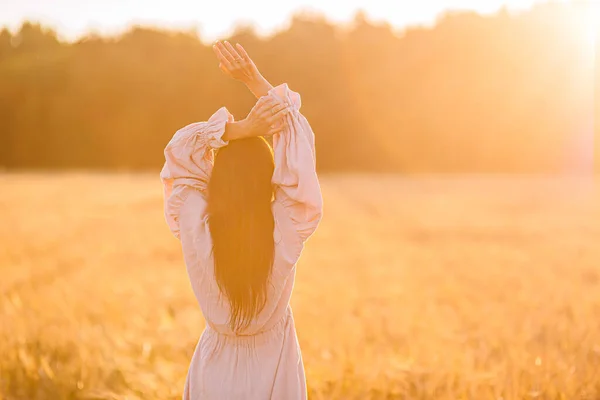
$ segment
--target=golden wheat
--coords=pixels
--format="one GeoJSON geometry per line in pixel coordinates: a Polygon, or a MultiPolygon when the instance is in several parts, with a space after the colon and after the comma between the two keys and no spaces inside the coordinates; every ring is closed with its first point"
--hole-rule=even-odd
{"type": "MultiPolygon", "coordinates": [[[[600,194],[591,180],[526,177],[428,177],[406,178],[388,175],[329,175],[322,177],[326,212],[320,229],[308,243],[300,263],[292,302],[312,399],[600,399],[600,194]]],[[[162,215],[162,194],[157,175],[68,174],[0,174],[0,399],[179,399],[190,358],[204,324],[188,283],[178,242],[170,235],[162,215]]]]}

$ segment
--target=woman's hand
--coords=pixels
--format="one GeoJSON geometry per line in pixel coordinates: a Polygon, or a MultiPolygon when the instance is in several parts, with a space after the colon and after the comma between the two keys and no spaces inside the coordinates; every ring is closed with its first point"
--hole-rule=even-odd
{"type": "Polygon", "coordinates": [[[285,126],[284,116],[288,114],[290,110],[287,103],[283,103],[271,97],[261,97],[252,109],[246,118],[240,121],[226,123],[225,131],[222,138],[226,141],[258,136],[270,136],[281,132],[285,126]]]}
{"type": "Polygon", "coordinates": [[[268,94],[269,90],[273,87],[261,74],[253,61],[243,47],[238,42],[235,49],[227,40],[223,43],[219,41],[212,47],[219,61],[219,68],[228,76],[244,83],[257,99],[268,94]]]}
{"type": "Polygon", "coordinates": [[[212,47],[219,61],[219,67],[224,73],[232,78],[242,82],[246,84],[256,79],[260,76],[258,69],[243,47],[239,43],[236,44],[237,50],[227,41],[223,43],[219,41],[212,47]]]}
{"type": "Polygon", "coordinates": [[[265,97],[260,98],[247,116],[243,121],[245,128],[248,132],[248,136],[270,136],[279,133],[284,129],[285,125],[284,117],[290,112],[289,104],[283,103],[272,97],[265,97]]]}

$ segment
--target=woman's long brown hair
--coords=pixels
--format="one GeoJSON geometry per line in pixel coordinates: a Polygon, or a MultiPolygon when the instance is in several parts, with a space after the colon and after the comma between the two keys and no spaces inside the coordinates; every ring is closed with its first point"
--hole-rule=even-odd
{"type": "Polygon", "coordinates": [[[213,244],[214,272],[219,289],[227,298],[231,311],[229,325],[235,333],[247,327],[255,316],[259,314],[266,304],[267,286],[271,274],[274,254],[274,241],[273,237],[274,223],[271,206],[273,192],[271,182],[274,167],[273,152],[267,141],[261,137],[231,140],[228,145],[218,150],[208,188],[208,207],[209,227],[213,244]]]}

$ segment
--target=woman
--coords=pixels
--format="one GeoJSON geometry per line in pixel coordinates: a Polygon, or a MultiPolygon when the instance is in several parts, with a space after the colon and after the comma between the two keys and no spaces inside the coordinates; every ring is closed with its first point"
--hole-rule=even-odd
{"type": "Polygon", "coordinates": [[[160,174],[165,190],[165,216],[172,233],[180,240],[191,285],[206,321],[206,326],[194,353],[186,381],[184,399],[306,399],[306,384],[302,359],[289,302],[295,278],[295,267],[305,242],[317,228],[322,212],[322,198],[315,168],[314,135],[305,117],[300,114],[300,96],[283,84],[274,88],[262,76],[242,46],[219,42],[214,47],[222,72],[245,83],[259,100],[245,119],[237,122],[224,106],[207,121],[191,124],[177,131],[165,150],[166,162],[160,174]],[[273,135],[273,150],[262,136],[273,135]]]}

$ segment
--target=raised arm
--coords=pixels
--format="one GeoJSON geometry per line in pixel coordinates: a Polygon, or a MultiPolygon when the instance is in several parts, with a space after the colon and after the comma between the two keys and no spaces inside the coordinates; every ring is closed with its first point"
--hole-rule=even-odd
{"type": "Polygon", "coordinates": [[[214,160],[213,150],[227,145],[229,141],[248,137],[275,134],[283,129],[282,124],[273,125],[282,119],[290,110],[285,103],[271,97],[263,97],[258,101],[245,119],[238,122],[234,121],[233,117],[224,106],[213,114],[208,121],[192,123],[177,131],[164,149],[165,163],[159,175],[164,186],[165,218],[173,234],[179,239],[179,212],[190,190],[197,190],[204,194],[208,185],[212,171],[214,160]]]}
{"type": "Polygon", "coordinates": [[[227,144],[223,137],[229,123],[234,132],[238,132],[238,125],[235,125],[233,117],[223,106],[210,117],[209,121],[192,123],[177,131],[164,149],[165,163],[160,173],[160,177],[163,184],[164,194],[164,210],[166,222],[174,236],[179,238],[179,212],[190,190],[205,191],[212,171],[213,163],[213,149],[217,149],[227,144]]]}
{"type": "Polygon", "coordinates": [[[235,48],[228,42],[218,42],[212,47],[219,61],[219,66],[224,73],[232,78],[243,82],[257,98],[272,98],[291,105],[291,111],[285,118],[286,122],[281,132],[273,136],[275,163],[275,169],[272,181],[275,187],[275,197],[286,209],[302,241],[306,240],[315,230],[320,220],[322,211],[322,200],[320,188],[316,172],[314,134],[307,120],[299,111],[301,104],[300,95],[288,88],[287,84],[282,84],[274,88],[261,74],[255,64],[245,50],[240,44],[236,44],[235,48]]]}
{"type": "Polygon", "coordinates": [[[286,122],[283,131],[273,136],[275,167],[272,182],[275,187],[275,200],[279,202],[284,206],[302,241],[306,240],[316,229],[321,219],[322,213],[322,195],[316,171],[316,160],[314,134],[306,118],[300,113],[301,99],[299,94],[289,89],[286,83],[269,90],[269,96],[288,102],[291,106],[291,111],[286,117],[286,122]]]}

